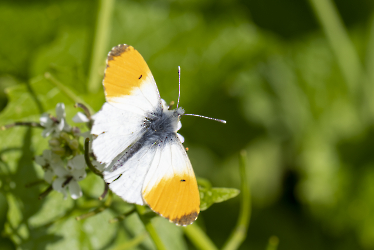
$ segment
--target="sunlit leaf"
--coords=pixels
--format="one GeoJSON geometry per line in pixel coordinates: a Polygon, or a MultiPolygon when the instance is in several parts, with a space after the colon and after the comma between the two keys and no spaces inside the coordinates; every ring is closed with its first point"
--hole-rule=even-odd
{"type": "Polygon", "coordinates": [[[228,200],[237,196],[240,192],[238,189],[232,188],[201,188],[200,186],[199,190],[200,194],[200,210],[203,211],[205,210],[215,203],[219,203],[228,200]]]}

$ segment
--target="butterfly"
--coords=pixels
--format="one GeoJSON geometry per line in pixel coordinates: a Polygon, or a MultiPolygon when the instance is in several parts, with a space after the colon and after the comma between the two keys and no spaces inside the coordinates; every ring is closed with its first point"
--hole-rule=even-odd
{"type": "MultiPolygon", "coordinates": [[[[95,114],[91,134],[95,135],[92,144],[93,152],[97,160],[105,165],[103,173],[105,182],[109,184],[110,189],[128,203],[147,205],[155,212],[177,225],[189,225],[196,220],[200,211],[200,200],[197,182],[191,163],[183,146],[184,138],[177,132],[182,126],[180,120],[181,116],[186,115],[181,107],[178,107],[179,101],[176,109],[170,110],[165,101],[161,98],[154,78],[147,64],[139,52],[129,45],[122,44],[115,47],[109,52],[103,82],[106,101],[99,112],[95,114]]],[[[224,121],[208,117],[213,120],[224,121]]]]}

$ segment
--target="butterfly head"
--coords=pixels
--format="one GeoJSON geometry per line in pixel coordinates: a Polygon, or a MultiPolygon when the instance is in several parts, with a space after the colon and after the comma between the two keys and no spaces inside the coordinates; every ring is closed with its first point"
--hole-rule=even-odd
{"type": "Polygon", "coordinates": [[[173,110],[173,115],[177,117],[178,117],[179,120],[181,116],[184,115],[185,112],[183,108],[179,107],[173,110]]]}
{"type": "Polygon", "coordinates": [[[183,108],[180,107],[173,110],[168,110],[164,111],[165,117],[170,123],[170,126],[173,128],[171,129],[174,133],[176,132],[181,128],[181,124],[180,119],[182,115],[184,115],[185,112],[183,108]]]}

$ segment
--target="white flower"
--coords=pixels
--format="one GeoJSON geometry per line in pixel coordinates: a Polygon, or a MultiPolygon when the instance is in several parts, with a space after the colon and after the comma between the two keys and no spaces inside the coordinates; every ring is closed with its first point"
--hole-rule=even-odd
{"type": "Polygon", "coordinates": [[[66,189],[69,188],[70,196],[74,199],[79,199],[82,195],[82,191],[78,183],[78,182],[86,177],[85,166],[86,166],[84,156],[82,155],[78,155],[68,161],[67,169],[63,168],[59,168],[55,170],[56,175],[58,176],[55,180],[52,185],[54,190],[63,193],[66,199],[66,189]]]}
{"type": "Polygon", "coordinates": [[[81,112],[78,112],[73,118],[72,120],[76,123],[90,122],[89,121],[89,120],[86,115],[81,112]]]}
{"type": "Polygon", "coordinates": [[[56,106],[56,119],[52,119],[49,114],[45,113],[40,117],[40,124],[45,127],[45,128],[42,133],[42,137],[46,137],[52,134],[57,133],[57,134],[62,131],[68,131],[70,130],[70,126],[66,123],[65,116],[65,105],[62,103],[58,103],[56,106]]]}
{"type": "Polygon", "coordinates": [[[45,172],[44,179],[49,183],[51,183],[55,174],[55,169],[57,169],[63,167],[63,162],[60,156],[59,156],[55,154],[50,150],[44,150],[42,155],[38,156],[35,157],[35,162],[43,167],[43,168],[45,172]]]}
{"type": "MultiPolygon", "coordinates": [[[[80,112],[79,112],[71,119],[76,123],[87,123],[91,121],[84,113],[80,112]]],[[[76,136],[81,136],[85,139],[89,136],[90,132],[88,131],[83,133],[82,134],[78,128],[77,127],[77,131],[73,131],[76,136]]]]}

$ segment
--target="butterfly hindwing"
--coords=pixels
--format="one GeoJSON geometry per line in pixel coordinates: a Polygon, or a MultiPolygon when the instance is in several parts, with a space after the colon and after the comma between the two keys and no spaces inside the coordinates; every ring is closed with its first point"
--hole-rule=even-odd
{"type": "Polygon", "coordinates": [[[200,211],[200,201],[198,188],[195,176],[189,159],[183,146],[175,134],[171,138],[167,138],[160,147],[160,152],[155,157],[149,169],[144,181],[142,193],[144,199],[151,209],[177,225],[188,225],[195,221],[200,211]]]}
{"type": "Polygon", "coordinates": [[[157,146],[153,144],[145,142],[144,139],[141,139],[126,150],[113,160],[104,173],[104,180],[108,183],[111,190],[116,194],[129,203],[135,203],[141,205],[145,205],[141,194],[143,183],[147,173],[155,158],[158,152],[157,146]]]}

